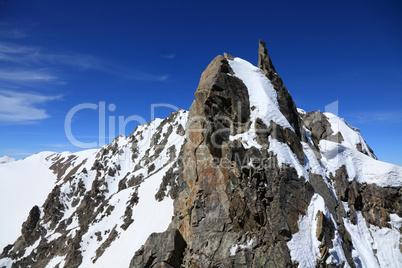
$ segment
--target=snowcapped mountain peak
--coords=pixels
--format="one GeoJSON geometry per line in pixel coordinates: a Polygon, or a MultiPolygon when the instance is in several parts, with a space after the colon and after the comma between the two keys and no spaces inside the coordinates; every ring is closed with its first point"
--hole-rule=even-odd
{"type": "Polygon", "coordinates": [[[13,158],[8,156],[2,156],[4,157],[0,157],[0,164],[8,163],[16,161],[17,160],[13,158]]]}
{"type": "Polygon", "coordinates": [[[1,215],[7,215],[7,220],[0,220],[1,228],[11,235],[1,236],[0,244],[4,249],[0,256],[0,266],[13,267],[212,267],[397,267],[402,261],[402,254],[399,249],[402,219],[402,168],[379,161],[358,130],[336,115],[298,109],[271,61],[264,42],[260,41],[258,66],[225,53],[214,58],[202,74],[190,111],[179,110],[164,119],[155,119],[147,124],[139,126],[128,136],[119,136],[102,148],[74,153],[60,153],[44,152],[10,164],[0,166],[0,183],[8,187],[0,187],[0,201],[11,205],[1,207],[1,215]]]}

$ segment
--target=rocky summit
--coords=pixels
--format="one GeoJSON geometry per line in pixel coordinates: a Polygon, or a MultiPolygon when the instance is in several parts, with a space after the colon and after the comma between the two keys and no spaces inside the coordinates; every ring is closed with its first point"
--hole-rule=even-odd
{"type": "Polygon", "coordinates": [[[27,181],[40,181],[42,190],[34,192],[32,187],[17,186],[8,188],[9,195],[1,196],[2,229],[8,232],[0,241],[3,248],[0,257],[0,267],[273,267],[402,267],[402,167],[379,161],[363,138],[359,130],[334,114],[314,111],[308,113],[298,108],[275,68],[263,42],[259,41],[258,67],[242,59],[226,54],[215,57],[202,74],[190,111],[180,110],[163,119],[155,119],[146,125],[138,126],[129,137],[119,136],[111,143],[101,148],[74,153],[43,152],[19,161],[0,165],[0,179],[3,186],[10,180],[17,180],[22,186],[27,181]],[[14,195],[25,196],[17,202],[9,202],[14,195]]]}

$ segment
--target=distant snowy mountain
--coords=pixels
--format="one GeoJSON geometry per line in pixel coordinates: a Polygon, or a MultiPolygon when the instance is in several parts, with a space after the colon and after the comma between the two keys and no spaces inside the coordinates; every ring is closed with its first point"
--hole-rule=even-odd
{"type": "Polygon", "coordinates": [[[2,156],[4,157],[0,157],[0,164],[8,163],[10,162],[14,162],[16,159],[13,158],[8,156],[2,156]]]}
{"type": "Polygon", "coordinates": [[[379,161],[358,130],[336,115],[314,111],[309,113],[297,108],[271,61],[264,43],[260,42],[258,68],[247,61],[227,55],[215,57],[203,73],[189,112],[180,110],[163,119],[156,119],[145,125],[138,126],[130,136],[118,136],[113,142],[98,149],[72,153],[43,152],[15,162],[0,165],[0,231],[0,247],[4,248],[0,256],[0,267],[274,267],[400,267],[402,260],[400,246],[402,226],[402,167],[379,161]]]}
{"type": "Polygon", "coordinates": [[[21,225],[25,220],[31,209],[34,205],[41,205],[45,201],[47,196],[54,186],[56,179],[56,175],[49,168],[50,165],[46,158],[55,152],[42,152],[28,157],[22,160],[0,165],[0,203],[1,201],[0,211],[1,215],[8,215],[0,220],[0,228],[2,231],[0,238],[0,247],[3,248],[11,241],[16,240],[20,235],[21,229],[21,225]]]}

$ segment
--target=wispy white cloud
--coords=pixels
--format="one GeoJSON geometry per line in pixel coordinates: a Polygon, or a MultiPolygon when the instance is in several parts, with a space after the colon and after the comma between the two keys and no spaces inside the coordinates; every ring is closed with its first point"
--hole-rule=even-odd
{"type": "Polygon", "coordinates": [[[104,63],[99,59],[90,55],[70,54],[41,54],[41,55],[37,57],[37,62],[41,61],[46,63],[67,65],[80,68],[80,69],[85,70],[90,69],[101,70],[104,63]]]}
{"type": "Polygon", "coordinates": [[[71,147],[71,144],[69,143],[54,143],[52,144],[42,144],[42,146],[50,147],[54,148],[58,148],[71,147]]]}
{"type": "Polygon", "coordinates": [[[169,59],[174,59],[175,58],[177,54],[176,53],[172,53],[172,54],[161,55],[162,58],[169,59]]]}
{"type": "MultiPolygon", "coordinates": [[[[49,53],[45,53],[40,47],[27,46],[23,46],[4,42],[0,42],[0,61],[2,61],[22,65],[26,68],[29,66],[38,65],[41,67],[50,65],[55,68],[60,65],[73,67],[82,70],[92,70],[102,72],[132,80],[157,81],[164,81],[168,79],[168,75],[158,75],[147,73],[137,69],[128,68],[109,63],[91,55],[76,54],[68,53],[61,54],[49,53]]],[[[166,58],[174,58],[176,54],[166,55],[166,58]]]]}
{"type": "Polygon", "coordinates": [[[147,73],[118,66],[109,65],[109,66],[102,67],[102,71],[116,76],[122,77],[129,80],[154,81],[164,81],[168,79],[170,75],[161,75],[151,74],[147,73]]]}
{"type": "Polygon", "coordinates": [[[352,118],[358,122],[359,123],[383,122],[392,123],[402,122],[402,110],[396,110],[392,111],[371,111],[359,112],[351,114],[348,117],[352,118]]]}
{"type": "Polygon", "coordinates": [[[11,123],[31,123],[40,120],[48,118],[49,116],[45,109],[39,107],[50,101],[52,101],[60,98],[62,96],[47,96],[42,94],[34,93],[27,93],[17,92],[6,90],[0,90],[0,122],[11,123]]]}
{"type": "Polygon", "coordinates": [[[15,153],[12,155],[21,156],[27,156],[35,154],[36,153],[30,152],[18,152],[20,153],[15,153]]]}
{"type": "Polygon", "coordinates": [[[56,64],[67,65],[84,69],[98,69],[102,66],[101,64],[101,60],[97,58],[90,55],[70,54],[59,54],[43,53],[41,48],[32,46],[24,46],[2,42],[0,45],[0,60],[8,62],[17,63],[24,65],[28,65],[39,64],[39,65],[56,64]]]}
{"type": "Polygon", "coordinates": [[[123,75],[126,79],[133,80],[152,81],[166,81],[169,77],[169,75],[153,75],[144,73],[132,72],[130,74],[130,72],[123,75]]]}
{"type": "Polygon", "coordinates": [[[32,63],[32,62],[39,53],[39,49],[34,47],[26,46],[22,46],[14,44],[4,43],[0,43],[0,60],[3,61],[17,63],[27,65],[25,64],[32,63]]]}
{"type": "Polygon", "coordinates": [[[1,70],[0,68],[0,79],[2,80],[23,81],[43,81],[45,82],[54,81],[58,79],[57,77],[43,71],[27,70],[1,70]]]}
{"type": "Polygon", "coordinates": [[[0,53],[20,54],[25,54],[38,52],[39,50],[39,48],[28,46],[23,46],[15,44],[6,43],[2,42],[1,44],[0,42],[0,53]]]}

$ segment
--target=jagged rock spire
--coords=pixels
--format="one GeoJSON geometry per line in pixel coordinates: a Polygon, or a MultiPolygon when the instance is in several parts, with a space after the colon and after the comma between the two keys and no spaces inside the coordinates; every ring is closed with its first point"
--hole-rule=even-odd
{"type": "Polygon", "coordinates": [[[269,71],[271,71],[276,72],[274,67],[267,52],[266,45],[266,43],[261,40],[259,40],[259,51],[258,49],[259,56],[258,63],[258,67],[263,70],[265,74],[269,73],[269,71]]]}
{"type": "Polygon", "coordinates": [[[258,52],[259,56],[258,63],[258,67],[263,70],[264,73],[271,82],[277,92],[278,101],[282,114],[284,115],[295,131],[299,138],[303,140],[305,139],[303,134],[302,125],[299,117],[297,111],[296,106],[290,94],[286,88],[281,78],[275,69],[265,46],[265,42],[259,40],[259,48],[258,52]]]}
{"type": "MultiPolygon", "coordinates": [[[[0,251],[0,267],[86,267],[90,266],[139,268],[151,267],[355,267],[362,264],[379,267],[394,267],[402,258],[400,249],[402,206],[402,168],[377,161],[358,131],[336,116],[317,112],[301,112],[299,118],[294,103],[273,65],[265,47],[265,42],[260,41],[258,65],[274,85],[276,96],[269,84],[269,98],[277,97],[281,111],[295,130],[291,131],[288,124],[284,127],[268,112],[256,113],[267,107],[267,101],[256,102],[254,86],[262,81],[267,85],[259,70],[245,61],[226,54],[217,56],[202,74],[190,112],[177,111],[168,118],[137,127],[129,137],[119,136],[111,143],[94,152],[73,154],[41,153],[44,163],[37,162],[55,173],[47,175],[49,179],[58,177],[54,187],[41,208],[35,205],[22,225],[20,238],[0,251]],[[303,128],[309,133],[309,142],[302,144],[303,128]]],[[[17,193],[30,193],[19,187],[17,193]]],[[[25,162],[29,171],[32,162],[25,162]]],[[[41,170],[34,179],[44,174],[41,170]]]]}

